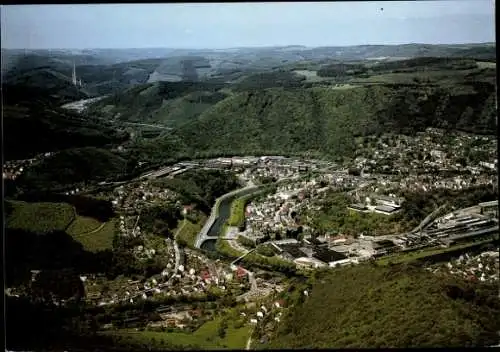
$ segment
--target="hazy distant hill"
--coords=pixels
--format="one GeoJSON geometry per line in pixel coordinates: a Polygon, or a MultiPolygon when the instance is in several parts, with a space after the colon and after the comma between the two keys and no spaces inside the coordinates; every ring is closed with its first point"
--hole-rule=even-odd
{"type": "MultiPolygon", "coordinates": [[[[246,69],[266,70],[287,63],[311,60],[338,60],[351,61],[371,59],[377,59],[386,60],[426,56],[441,57],[457,57],[474,58],[484,60],[496,60],[496,48],[495,43],[485,43],[483,44],[435,45],[423,44],[383,45],[338,46],[326,47],[306,47],[300,46],[241,48],[209,50],[159,48],[143,49],[88,49],[76,52],[55,50],[51,51],[46,50],[28,51],[28,57],[36,56],[38,61],[50,56],[51,60],[71,65],[73,61],[79,66],[100,65],[110,65],[148,59],[168,59],[158,69],[158,75],[154,76],[153,80],[161,80],[161,74],[179,76],[183,79],[192,80],[194,76],[192,67],[196,68],[197,75],[201,78],[208,73],[216,73],[220,70],[235,69],[246,69]]],[[[25,51],[2,49],[2,56],[3,60],[2,71],[10,70],[12,63],[23,59],[25,51]]],[[[176,80],[169,76],[166,80],[176,80]]]]}
{"type": "Polygon", "coordinates": [[[19,57],[6,66],[6,70],[3,79],[4,84],[28,86],[52,90],[52,94],[68,95],[67,89],[71,91],[71,97],[76,90],[82,93],[78,95],[78,100],[91,96],[105,95],[114,92],[125,89],[133,85],[147,82],[152,72],[162,63],[164,59],[148,59],[115,64],[97,64],[82,60],[78,64],[78,56],[74,57],[69,56],[62,59],[51,56],[31,55],[19,57]],[[73,61],[75,62],[77,79],[82,81],[82,87],[75,88],[72,84],[73,61]],[[59,88],[60,92],[55,88],[59,88]]]}
{"type": "Polygon", "coordinates": [[[443,46],[410,44],[396,46],[370,46],[315,48],[249,48],[220,51],[200,50],[205,56],[194,55],[193,50],[170,51],[179,57],[149,59],[104,66],[77,66],[77,72],[87,82],[83,89],[74,89],[68,79],[69,65],[39,56],[25,58],[17,67],[17,73],[10,75],[7,80],[17,84],[4,86],[5,91],[18,89],[18,96],[30,101],[29,95],[15,87],[43,88],[51,99],[77,99],[87,94],[112,94],[90,107],[89,113],[116,120],[169,125],[179,129],[152,148],[169,148],[166,158],[221,153],[312,153],[335,156],[352,153],[354,146],[353,137],[388,130],[410,132],[432,126],[481,133],[496,133],[495,102],[495,64],[486,60],[477,61],[458,56],[491,55],[496,46],[488,45],[463,45],[443,46]],[[183,82],[159,82],[143,84],[153,72],[180,76],[183,82]],[[311,56],[315,59],[275,64],[287,55],[311,56]],[[209,69],[213,77],[195,83],[194,70],[209,69]],[[418,57],[408,60],[385,60],[389,55],[418,57]],[[230,63],[231,69],[221,69],[230,63]],[[361,59],[379,56],[373,60],[361,59]],[[177,141],[174,147],[169,140],[177,141]]]}

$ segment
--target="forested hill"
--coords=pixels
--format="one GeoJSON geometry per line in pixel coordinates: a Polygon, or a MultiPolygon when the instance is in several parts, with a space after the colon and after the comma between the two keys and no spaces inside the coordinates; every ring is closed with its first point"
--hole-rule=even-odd
{"type": "Polygon", "coordinates": [[[199,116],[204,111],[211,106],[224,99],[227,95],[219,91],[227,85],[221,83],[199,82],[156,82],[136,86],[110,96],[90,106],[89,113],[96,114],[123,121],[131,121],[147,123],[160,123],[174,127],[199,116]]]}
{"type": "Polygon", "coordinates": [[[365,264],[318,275],[312,284],[311,294],[295,307],[279,326],[267,347],[272,349],[293,348],[410,348],[414,346],[427,347],[469,347],[490,346],[498,343],[498,336],[500,307],[498,299],[498,288],[491,284],[473,285],[458,278],[446,277],[439,277],[418,267],[396,266],[385,268],[365,264]]]}
{"type": "Polygon", "coordinates": [[[38,153],[56,151],[76,147],[117,145],[128,139],[128,134],[116,130],[110,123],[97,118],[80,115],[74,112],[63,110],[58,106],[63,102],[67,101],[64,97],[51,95],[51,89],[44,89],[21,85],[3,87],[3,116],[5,160],[31,158],[38,153]]]}
{"type": "Polygon", "coordinates": [[[389,130],[394,132],[411,133],[430,127],[461,130],[475,133],[492,134],[496,132],[495,86],[487,82],[471,82],[459,86],[379,85],[342,89],[331,87],[298,88],[294,89],[273,88],[264,90],[238,93],[225,99],[206,111],[197,119],[181,127],[176,133],[177,137],[184,142],[190,154],[195,155],[198,151],[233,154],[274,153],[298,153],[307,152],[332,156],[350,154],[355,148],[354,137],[369,134],[377,134],[389,130]]]}

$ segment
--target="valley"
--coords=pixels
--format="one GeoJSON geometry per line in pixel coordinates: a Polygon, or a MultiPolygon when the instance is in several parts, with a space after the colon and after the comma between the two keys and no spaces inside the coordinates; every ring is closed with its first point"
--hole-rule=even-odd
{"type": "Polygon", "coordinates": [[[6,151],[3,167],[6,215],[6,295],[8,343],[15,349],[89,349],[116,350],[340,348],[482,347],[498,343],[498,178],[495,46],[406,44],[314,48],[299,46],[202,50],[172,49],[96,49],[83,52],[55,51],[6,52],[3,107],[6,151]],[[16,337],[17,331],[31,331],[22,338],[16,337]]]}

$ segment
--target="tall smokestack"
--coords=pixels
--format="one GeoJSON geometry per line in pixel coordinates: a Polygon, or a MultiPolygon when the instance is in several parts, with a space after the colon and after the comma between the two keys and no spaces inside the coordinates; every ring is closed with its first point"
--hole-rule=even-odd
{"type": "Polygon", "coordinates": [[[73,62],[73,67],[72,78],[72,82],[75,87],[77,85],[76,70],[75,62],[73,62]]]}

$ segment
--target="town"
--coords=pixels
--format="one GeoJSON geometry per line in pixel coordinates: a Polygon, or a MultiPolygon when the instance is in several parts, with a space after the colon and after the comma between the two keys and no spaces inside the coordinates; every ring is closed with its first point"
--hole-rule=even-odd
{"type": "MultiPolygon", "coordinates": [[[[210,300],[229,300],[232,305],[242,303],[238,318],[243,324],[258,325],[266,314],[273,314],[274,324],[280,323],[286,302],[281,298],[286,286],[286,277],[275,271],[251,269],[244,258],[253,254],[265,262],[266,258],[276,258],[302,271],[351,265],[376,260],[393,262],[402,257],[417,256],[458,246],[477,246],[498,238],[498,201],[484,202],[459,209],[443,203],[412,229],[396,226],[399,215],[403,213],[406,205],[405,192],[458,191],[480,186],[495,187],[498,181],[495,141],[489,138],[456,134],[444,145],[439,130],[429,129],[413,138],[406,136],[382,136],[378,139],[366,139],[360,143],[357,157],[352,160],[334,162],[296,157],[272,156],[222,158],[182,162],[149,172],[128,182],[102,182],[96,187],[82,187],[67,191],[66,194],[83,194],[92,190],[97,197],[109,200],[119,217],[116,226],[117,242],[131,243],[131,253],[140,263],[155,262],[162,270],[132,277],[121,276],[111,282],[103,276],[91,274],[81,276],[88,303],[101,307],[145,301],[174,303],[158,305],[154,319],[146,319],[146,328],[153,330],[172,328],[184,330],[198,327],[216,312],[210,300]],[[216,204],[212,221],[184,201],[179,191],[165,186],[164,180],[172,180],[190,170],[222,170],[236,175],[242,187],[251,190],[243,196],[234,196],[216,204]],[[154,226],[141,226],[149,210],[158,207],[176,209],[182,215],[176,229],[159,234],[154,226]],[[215,229],[217,242],[227,243],[236,259],[212,258],[217,249],[204,247],[202,233],[203,220],[207,232],[213,232],[216,218],[228,225],[215,229]],[[318,219],[333,203],[353,223],[344,223],[341,228],[322,228],[318,219]],[[198,242],[180,246],[179,237],[189,216],[199,219],[198,242]],[[387,228],[360,227],[359,223],[367,220],[381,224],[387,224],[387,228]],[[205,302],[195,309],[186,300],[205,302]],[[239,217],[239,224],[229,224],[230,217],[239,217]],[[238,210],[232,205],[242,199],[243,206],[238,210]]],[[[485,261],[496,257],[480,255],[477,260],[477,271],[465,269],[459,271],[472,280],[494,280],[498,266],[485,261]]],[[[18,177],[34,160],[10,162],[5,168],[4,179],[18,177]]],[[[439,274],[445,270],[457,274],[456,266],[463,267],[470,256],[466,253],[457,262],[453,259],[443,266],[428,266],[429,270],[439,274]]],[[[144,320],[137,317],[125,320],[125,327],[144,326],[144,320]]],[[[102,328],[109,329],[114,326],[107,322],[102,328]]],[[[36,282],[36,270],[32,280],[36,282]]]]}

